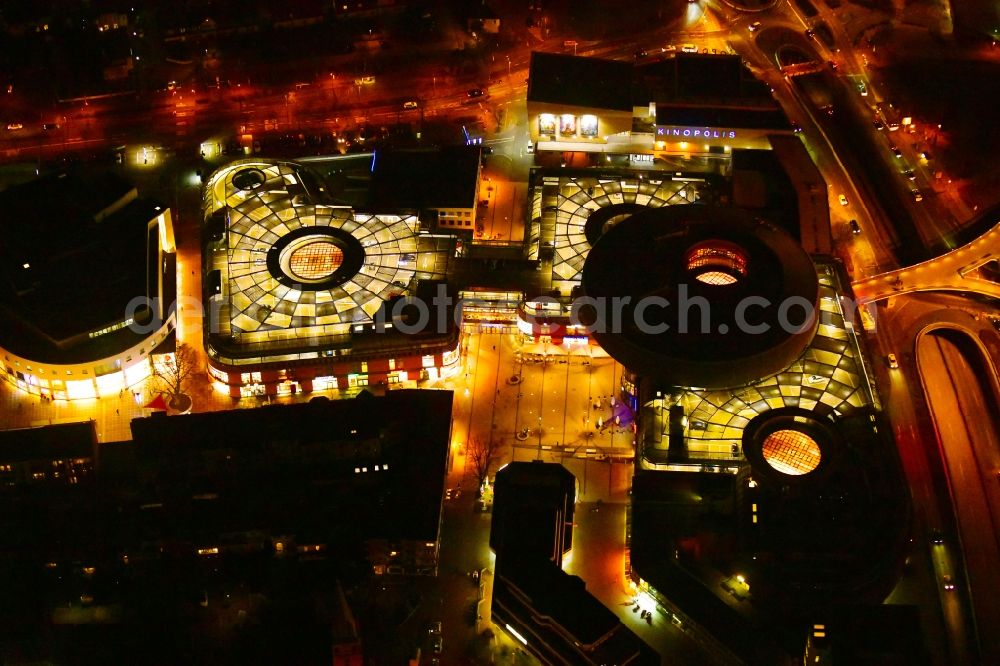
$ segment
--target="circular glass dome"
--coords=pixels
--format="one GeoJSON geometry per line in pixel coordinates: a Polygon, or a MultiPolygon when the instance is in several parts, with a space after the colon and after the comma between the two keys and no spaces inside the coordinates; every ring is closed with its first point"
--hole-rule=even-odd
{"type": "Polygon", "coordinates": [[[726,241],[713,239],[699,243],[689,249],[685,256],[685,264],[687,269],[693,276],[698,281],[711,286],[725,286],[735,284],[747,275],[747,253],[737,245],[726,241]]]}
{"type": "Polygon", "coordinates": [[[797,476],[809,473],[817,468],[821,460],[821,454],[819,446],[815,440],[803,431],[790,429],[780,429],[769,434],[764,441],[761,449],[761,453],[765,461],[775,470],[785,474],[797,476]]]}
{"type": "Polygon", "coordinates": [[[329,276],[339,268],[343,262],[343,251],[335,244],[326,240],[320,240],[305,243],[289,252],[288,261],[289,272],[294,276],[306,281],[324,279],[329,276]]]}
{"type": "Polygon", "coordinates": [[[282,272],[305,285],[321,283],[329,279],[342,267],[345,257],[343,249],[331,236],[311,234],[293,240],[280,252],[279,263],[282,272]]]}

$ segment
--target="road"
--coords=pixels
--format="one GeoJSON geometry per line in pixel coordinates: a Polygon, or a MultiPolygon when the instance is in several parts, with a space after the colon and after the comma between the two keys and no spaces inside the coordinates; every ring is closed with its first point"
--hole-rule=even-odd
{"type": "MultiPolygon", "coordinates": [[[[997,663],[1000,659],[1000,635],[993,629],[1000,625],[1000,600],[994,592],[1000,588],[1000,570],[996,565],[1000,558],[1000,486],[997,482],[997,469],[1000,464],[1000,430],[997,423],[993,384],[996,377],[984,372],[983,358],[976,358],[978,350],[964,334],[943,330],[924,335],[918,342],[917,359],[930,410],[934,418],[942,457],[948,474],[950,491],[957,515],[959,540],[946,537],[944,547],[958,549],[953,556],[963,553],[969,586],[955,589],[970,594],[975,614],[983,663],[997,663]]],[[[946,616],[958,613],[952,594],[942,594],[942,602],[946,616]]]]}

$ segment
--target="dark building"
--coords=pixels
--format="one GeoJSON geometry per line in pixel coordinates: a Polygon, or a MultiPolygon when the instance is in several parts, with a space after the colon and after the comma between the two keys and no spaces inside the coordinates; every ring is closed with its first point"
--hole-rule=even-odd
{"type": "Polygon", "coordinates": [[[170,210],[157,202],[141,198],[132,184],[111,173],[87,176],[71,170],[54,173],[0,192],[0,357],[4,378],[20,390],[61,400],[109,396],[147,377],[150,371],[150,353],[168,337],[174,326],[175,250],[170,210]]]}
{"type": "Polygon", "coordinates": [[[490,545],[500,561],[508,549],[537,554],[561,567],[563,556],[572,549],[572,527],[575,508],[576,478],[561,465],[549,465],[532,462],[511,462],[497,473],[494,484],[494,505],[491,522],[490,545]]]}
{"type": "Polygon", "coordinates": [[[476,218],[481,170],[481,148],[477,146],[452,146],[444,148],[379,150],[374,153],[372,163],[372,181],[367,209],[380,212],[401,211],[414,211],[434,229],[474,231],[476,227],[476,218]]]}
{"type": "Polygon", "coordinates": [[[561,465],[536,461],[511,463],[497,472],[496,479],[490,545],[497,554],[491,611],[494,624],[503,628],[544,664],[659,665],[659,656],[620,622],[617,616],[586,591],[584,580],[562,571],[562,557],[571,548],[573,510],[576,496],[575,477],[561,465]]]}
{"type": "Polygon", "coordinates": [[[808,634],[804,663],[831,666],[928,666],[931,661],[923,640],[918,606],[882,604],[872,605],[836,606],[817,616],[808,634]]]}
{"type": "Polygon", "coordinates": [[[239,650],[254,649],[254,662],[362,664],[367,636],[363,618],[357,622],[342,592],[384,574],[436,574],[452,397],[451,392],[398,390],[377,398],[365,392],[355,399],[171,417],[153,417],[132,421],[134,441],[102,444],[93,469],[95,438],[92,423],[0,432],[0,502],[0,581],[0,649],[9,663],[146,663],[155,652],[163,663],[248,663],[239,650]]]}

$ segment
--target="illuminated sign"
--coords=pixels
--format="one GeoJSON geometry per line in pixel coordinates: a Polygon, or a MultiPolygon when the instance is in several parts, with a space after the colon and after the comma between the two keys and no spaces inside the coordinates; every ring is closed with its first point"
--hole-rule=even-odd
{"type": "Polygon", "coordinates": [[[629,158],[631,162],[636,163],[654,163],[654,156],[650,154],[630,154],[629,158]]]}
{"type": "Polygon", "coordinates": [[[705,128],[694,128],[668,127],[658,126],[656,131],[657,137],[677,137],[711,139],[735,139],[738,133],[734,130],[705,128]]]}
{"type": "Polygon", "coordinates": [[[584,137],[596,137],[598,134],[598,120],[596,115],[584,115],[580,117],[580,134],[584,137]]]}

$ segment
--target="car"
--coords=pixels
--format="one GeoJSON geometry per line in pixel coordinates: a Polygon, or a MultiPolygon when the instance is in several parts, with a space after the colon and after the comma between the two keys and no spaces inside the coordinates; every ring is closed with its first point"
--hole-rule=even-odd
{"type": "Polygon", "coordinates": [[[757,21],[749,25],[748,29],[751,33],[756,31],[762,27],[762,23],[759,21],[757,21]]]}
{"type": "Polygon", "coordinates": [[[925,150],[920,153],[921,158],[929,162],[932,158],[930,151],[925,150]]]}
{"type": "Polygon", "coordinates": [[[442,627],[441,627],[441,621],[431,622],[428,632],[431,636],[435,635],[440,636],[442,627]]]}
{"type": "Polygon", "coordinates": [[[639,59],[644,58],[648,56],[648,51],[644,50],[637,50],[634,54],[634,59],[639,59]]]}
{"type": "Polygon", "coordinates": [[[949,574],[942,575],[943,588],[949,591],[954,590],[955,586],[953,581],[953,577],[949,574]]]}
{"type": "Polygon", "coordinates": [[[908,180],[912,181],[916,181],[916,175],[913,169],[905,169],[902,173],[908,180]]]}
{"type": "Polygon", "coordinates": [[[814,38],[816,34],[814,30],[810,28],[806,29],[804,34],[808,37],[813,38],[814,38]]]}
{"type": "Polygon", "coordinates": [[[492,155],[494,151],[493,147],[491,146],[483,146],[482,151],[483,155],[492,155]]]}
{"type": "Polygon", "coordinates": [[[918,189],[915,188],[911,190],[911,194],[916,202],[919,202],[923,200],[922,192],[918,189]]]}
{"type": "Polygon", "coordinates": [[[902,157],[902,152],[900,148],[894,145],[890,145],[890,150],[894,155],[897,159],[902,157]]]}
{"type": "Polygon", "coordinates": [[[932,529],[930,533],[930,539],[933,544],[940,545],[944,543],[944,537],[942,531],[939,529],[932,529]]]}
{"type": "Polygon", "coordinates": [[[470,98],[475,98],[484,96],[485,92],[481,89],[477,88],[475,89],[471,89],[467,91],[467,96],[470,98]]]}
{"type": "Polygon", "coordinates": [[[527,154],[533,154],[535,151],[535,145],[532,141],[527,144],[526,150],[527,154]]]}
{"type": "Polygon", "coordinates": [[[46,131],[56,130],[60,128],[60,123],[44,123],[41,128],[46,131]]]}
{"type": "Polygon", "coordinates": [[[861,229],[859,224],[856,219],[851,219],[849,222],[849,228],[853,234],[861,234],[861,229]]]}
{"type": "Polygon", "coordinates": [[[414,109],[418,107],[418,102],[413,100],[408,100],[403,103],[403,108],[406,109],[414,109]]]}
{"type": "Polygon", "coordinates": [[[792,123],[793,134],[794,133],[800,133],[804,130],[803,129],[800,125],[796,123],[792,123]]]}
{"type": "Polygon", "coordinates": [[[23,125],[20,123],[10,123],[5,127],[9,131],[15,131],[23,129],[23,125]]]}
{"type": "Polygon", "coordinates": [[[683,53],[698,53],[698,47],[694,44],[684,44],[681,49],[683,53]]]}
{"type": "Polygon", "coordinates": [[[842,193],[838,195],[838,200],[841,206],[848,206],[849,202],[846,196],[842,193]]]}
{"type": "Polygon", "coordinates": [[[434,654],[441,654],[443,646],[443,642],[440,636],[434,636],[431,641],[431,648],[434,654]]]}
{"type": "Polygon", "coordinates": [[[881,131],[885,129],[885,126],[880,119],[875,119],[872,123],[873,127],[877,130],[881,131]]]}
{"type": "Polygon", "coordinates": [[[890,352],[886,356],[886,360],[887,364],[890,369],[898,369],[899,367],[898,360],[895,354],[890,352]]]}
{"type": "Polygon", "coordinates": [[[868,96],[868,90],[866,84],[862,81],[857,81],[857,88],[861,96],[868,96]]]}

